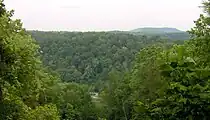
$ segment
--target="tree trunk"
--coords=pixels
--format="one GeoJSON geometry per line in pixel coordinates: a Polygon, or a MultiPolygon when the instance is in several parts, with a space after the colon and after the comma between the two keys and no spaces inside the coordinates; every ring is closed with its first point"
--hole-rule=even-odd
{"type": "Polygon", "coordinates": [[[121,107],[123,107],[123,111],[125,116],[125,120],[128,120],[127,116],[124,105],[124,102],[122,101],[123,106],[121,107]]]}
{"type": "Polygon", "coordinates": [[[3,101],[3,96],[2,87],[0,85],[0,103],[4,102],[3,101]]]}

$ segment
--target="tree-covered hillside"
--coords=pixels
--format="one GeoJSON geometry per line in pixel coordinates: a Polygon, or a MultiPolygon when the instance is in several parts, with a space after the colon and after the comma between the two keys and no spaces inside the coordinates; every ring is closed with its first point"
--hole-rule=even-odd
{"type": "Polygon", "coordinates": [[[151,37],[135,35],[124,33],[97,32],[48,32],[34,31],[30,31],[30,33],[38,42],[41,48],[42,54],[42,59],[45,65],[60,73],[61,79],[66,81],[87,82],[93,82],[97,80],[103,80],[111,70],[114,70],[122,72],[129,71],[132,65],[132,61],[134,60],[136,53],[138,53],[140,49],[145,47],[151,44],[161,42],[160,37],[151,37]]]}

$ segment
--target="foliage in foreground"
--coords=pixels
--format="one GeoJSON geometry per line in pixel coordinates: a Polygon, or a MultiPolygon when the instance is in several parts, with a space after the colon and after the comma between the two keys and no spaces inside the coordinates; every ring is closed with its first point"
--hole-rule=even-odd
{"type": "MultiPolygon", "coordinates": [[[[81,85],[73,83],[65,83],[60,81],[57,75],[43,67],[38,55],[39,48],[23,28],[20,21],[11,19],[13,12],[6,11],[4,4],[0,0],[0,90],[0,118],[6,120],[60,120],[58,119],[69,120],[93,120],[102,119],[117,120],[162,119],[168,119],[172,120],[177,119],[203,119],[205,120],[210,119],[209,113],[210,105],[210,62],[209,34],[210,30],[209,26],[210,20],[208,16],[203,15],[195,22],[196,26],[190,32],[193,38],[183,45],[176,45],[170,46],[162,44],[154,45],[141,50],[137,56],[133,69],[129,72],[108,72],[105,78],[108,80],[99,96],[100,98],[99,103],[93,102],[89,92],[89,87],[85,85],[81,85]]],[[[203,3],[205,12],[209,13],[209,1],[203,3]]]]}

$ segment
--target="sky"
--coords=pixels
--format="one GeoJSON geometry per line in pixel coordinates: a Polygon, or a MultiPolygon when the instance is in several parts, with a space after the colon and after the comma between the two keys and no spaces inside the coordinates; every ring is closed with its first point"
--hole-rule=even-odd
{"type": "Polygon", "coordinates": [[[136,28],[145,27],[171,27],[176,28],[182,30],[188,30],[195,25],[194,24],[193,21],[199,19],[199,14],[203,11],[197,6],[201,5],[202,0],[5,0],[6,8],[10,10],[14,8],[15,12],[14,18],[21,19],[25,28],[29,30],[62,31],[98,31],[121,30],[131,30],[136,28]]]}

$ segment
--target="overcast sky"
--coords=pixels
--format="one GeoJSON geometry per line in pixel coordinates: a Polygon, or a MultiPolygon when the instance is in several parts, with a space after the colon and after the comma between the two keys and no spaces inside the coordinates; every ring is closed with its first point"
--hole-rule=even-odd
{"type": "Polygon", "coordinates": [[[80,31],[89,31],[96,30],[94,31],[119,30],[128,30],[137,28],[142,27],[174,27],[182,30],[186,30],[190,29],[194,25],[193,21],[197,19],[202,11],[198,6],[201,5],[202,0],[5,0],[5,3],[8,9],[15,9],[15,18],[22,19],[23,24],[26,29],[47,30],[57,30],[80,31]]]}

